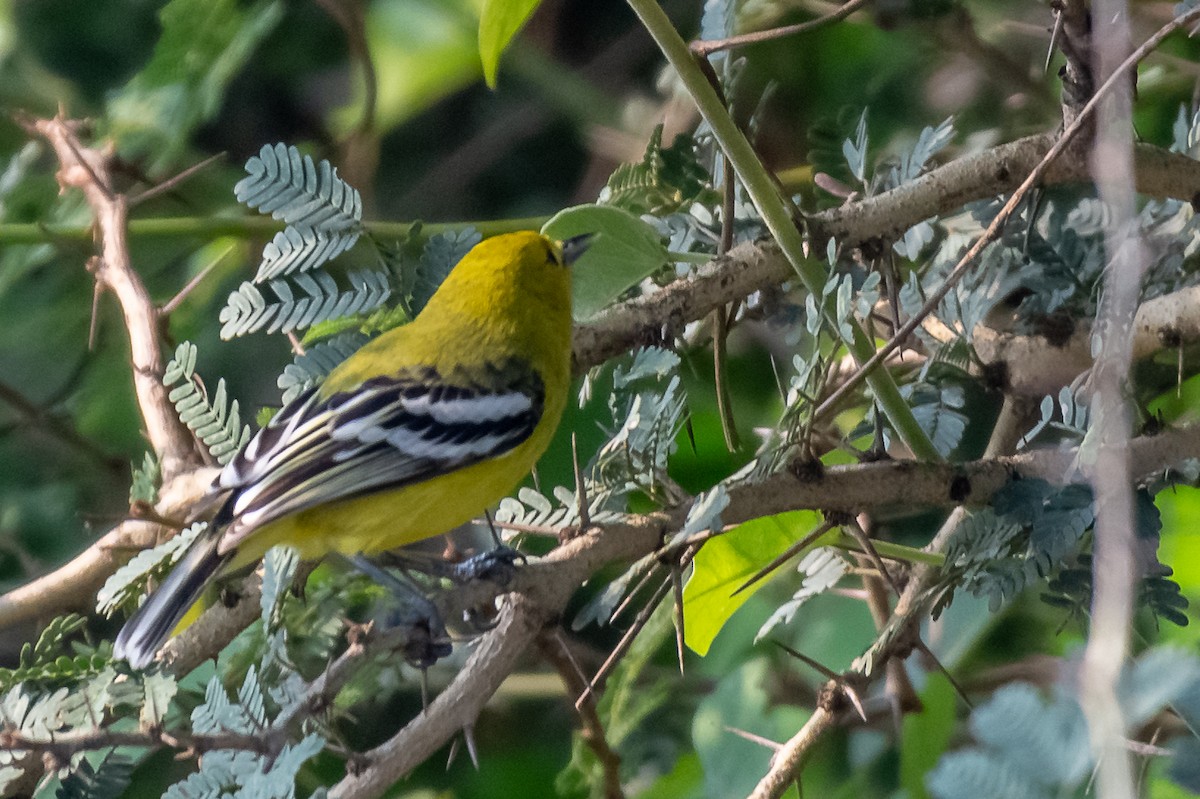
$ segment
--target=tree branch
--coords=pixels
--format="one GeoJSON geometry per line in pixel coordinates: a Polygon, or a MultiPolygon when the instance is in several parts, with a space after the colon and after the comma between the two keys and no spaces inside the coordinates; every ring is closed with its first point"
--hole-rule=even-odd
{"type": "Polygon", "coordinates": [[[77,136],[78,123],[59,116],[52,119],[26,120],[26,128],[46,138],[54,150],[61,166],[57,176],[62,189],[77,188],[82,191],[94,215],[100,253],[88,266],[100,286],[113,292],[121,306],[130,341],[134,386],[147,436],[161,466],[164,479],[173,478],[182,471],[199,465],[190,431],[180,422],[161,379],[164,367],[156,306],[132,265],[127,244],[127,199],[113,190],[109,164],[111,149],[100,150],[83,146],[77,136]]]}
{"type": "MultiPolygon", "coordinates": [[[[637,347],[669,340],[687,324],[704,318],[715,308],[795,277],[785,258],[773,243],[745,243],[659,291],[618,304],[576,327],[574,343],[576,371],[582,371],[637,347]]],[[[1053,134],[1039,134],[952,161],[894,190],[806,217],[816,248],[832,237],[844,247],[857,247],[874,240],[891,241],[922,220],[955,211],[968,203],[1014,190],[1045,156],[1055,141],[1053,134]]],[[[1193,201],[1200,185],[1200,162],[1150,145],[1135,146],[1135,167],[1139,192],[1149,196],[1193,201]]],[[[1088,181],[1086,156],[1069,149],[1046,170],[1042,186],[1088,181]]]]}

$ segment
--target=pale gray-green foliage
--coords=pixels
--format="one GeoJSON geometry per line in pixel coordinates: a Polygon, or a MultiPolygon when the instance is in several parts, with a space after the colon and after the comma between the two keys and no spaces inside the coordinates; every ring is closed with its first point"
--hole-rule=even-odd
{"type": "Polygon", "coordinates": [[[630,590],[640,583],[647,573],[660,566],[661,562],[658,552],[652,552],[636,561],[620,575],[612,580],[577,613],[571,624],[573,630],[579,631],[591,623],[603,626],[611,622],[615,611],[630,590]]]}
{"type": "Polygon", "coordinates": [[[453,268],[472,248],[482,240],[482,234],[474,227],[468,226],[461,229],[447,231],[430,236],[423,247],[421,256],[413,268],[412,285],[410,297],[410,311],[415,315],[421,311],[453,268]]]}
{"type": "MultiPolygon", "coordinates": [[[[868,114],[865,108],[859,119],[853,140],[848,138],[843,141],[842,152],[850,171],[867,195],[874,195],[912,182],[926,170],[934,156],[947,146],[956,134],[952,119],[948,118],[937,126],[923,128],[912,147],[900,153],[898,158],[875,169],[874,174],[868,175],[867,164],[869,137],[867,124],[868,114]]],[[[924,248],[934,240],[936,234],[931,221],[922,221],[911,227],[893,245],[895,252],[909,259],[916,259],[924,248]]]]}
{"type": "Polygon", "coordinates": [[[1090,405],[1085,401],[1081,401],[1071,386],[1065,386],[1059,390],[1057,404],[1054,398],[1047,395],[1040,402],[1040,416],[1034,427],[1024,434],[1018,443],[1018,449],[1024,448],[1036,439],[1044,439],[1048,430],[1054,432],[1059,440],[1074,443],[1082,441],[1090,428],[1090,405]]]}
{"type": "Polygon", "coordinates": [[[299,551],[293,547],[281,545],[270,548],[264,557],[262,587],[260,599],[261,618],[265,629],[270,630],[277,626],[281,620],[281,604],[293,583],[300,561],[299,551]]]}
{"type": "MultiPolygon", "coordinates": [[[[8,690],[0,700],[0,726],[35,741],[49,741],[58,735],[99,729],[111,716],[123,716],[152,702],[163,708],[168,695],[174,692],[174,678],[161,674],[155,684],[146,686],[120,676],[111,663],[95,670],[91,667],[92,659],[77,656],[73,659],[59,655],[59,667],[51,684],[40,685],[38,679],[30,678],[8,690]],[[72,674],[63,661],[73,661],[84,667],[72,674]]],[[[113,756],[110,749],[91,753],[77,753],[59,773],[61,780],[56,796],[101,799],[122,795],[129,782],[131,764],[126,756],[113,756]]],[[[40,769],[40,760],[26,761],[23,751],[8,749],[0,753],[0,793],[5,795],[5,786],[22,777],[24,765],[40,769]]],[[[38,658],[50,658],[65,645],[60,636],[44,635],[37,646],[38,658]]]]}
{"type": "Polygon", "coordinates": [[[947,457],[956,449],[966,429],[968,418],[965,412],[966,398],[963,386],[948,382],[938,385],[923,382],[905,385],[900,392],[909,401],[913,416],[942,456],[947,457]]]}
{"type": "MultiPolygon", "coordinates": [[[[501,500],[495,516],[498,521],[508,524],[553,529],[580,524],[578,496],[573,489],[557,485],[552,490],[553,499],[529,487],[522,487],[515,497],[507,497],[501,500]]],[[[615,500],[623,496],[603,485],[585,479],[585,489],[588,500],[589,521],[600,524],[619,521],[624,514],[614,508],[615,500]]]]}
{"type": "Polygon", "coordinates": [[[283,391],[282,401],[286,404],[304,391],[319,383],[336,367],[356,351],[370,338],[366,335],[354,329],[318,342],[308,347],[304,353],[294,356],[293,362],[285,367],[277,381],[278,387],[283,391]]]}
{"type": "Polygon", "coordinates": [[[270,301],[254,283],[244,282],[229,297],[219,316],[222,339],[228,339],[265,329],[269,333],[288,333],[310,327],[321,322],[369,312],[383,305],[392,292],[386,273],[362,270],[350,272],[347,278],[351,288],[342,292],[333,276],[325,272],[298,275],[294,279],[295,286],[303,293],[298,297],[292,283],[285,279],[271,280],[266,283],[277,299],[270,301]]]}
{"type": "Polygon", "coordinates": [[[271,242],[264,246],[261,262],[255,277],[255,283],[295,273],[307,271],[318,267],[347,251],[356,243],[359,235],[358,231],[334,232],[325,234],[313,228],[288,227],[275,235],[271,242]]]}
{"type": "Polygon", "coordinates": [[[869,137],[867,125],[868,110],[864,108],[857,123],[854,140],[847,138],[843,143],[842,152],[852,175],[858,180],[859,184],[865,186],[866,182],[866,159],[869,141],[869,137]]]}
{"type": "Polygon", "coordinates": [[[1170,151],[1189,155],[1194,158],[1198,155],[1197,149],[1200,144],[1200,109],[1189,115],[1186,105],[1181,105],[1172,128],[1173,140],[1170,151]]]}
{"type": "Polygon", "coordinates": [[[1070,564],[1078,553],[1094,520],[1091,490],[1085,485],[1054,486],[1040,479],[1013,480],[994,496],[992,506],[969,512],[956,529],[947,547],[942,594],[937,603],[938,611],[949,603],[951,590],[967,590],[976,595],[988,597],[992,611],[1032,584],[1049,577],[1070,564]]]}
{"type": "Polygon", "coordinates": [[[217,462],[225,465],[250,438],[250,427],[241,425],[238,400],[227,401],[224,378],[219,380],[214,395],[210,398],[195,374],[197,351],[195,345],[185,341],[180,344],[164,372],[163,385],[171,389],[168,395],[180,419],[204,444],[217,462]]]}
{"type": "Polygon", "coordinates": [[[109,617],[119,608],[132,604],[144,593],[148,580],[152,577],[162,576],[170,566],[177,562],[189,546],[208,525],[204,522],[198,522],[153,548],[142,550],[112,574],[97,593],[96,606],[98,613],[109,617]]]}
{"type": "Polygon", "coordinates": [[[161,473],[159,465],[153,453],[145,452],[141,467],[133,467],[129,496],[131,505],[140,502],[153,506],[157,501],[157,493],[161,478],[161,473]]]}
{"type": "MultiPolygon", "coordinates": [[[[590,521],[600,523],[619,521],[625,509],[625,498],[634,490],[654,490],[665,471],[666,457],[673,448],[685,402],[676,372],[680,362],[679,356],[665,349],[652,347],[639,350],[629,362],[615,367],[612,374],[613,390],[608,400],[613,422],[609,439],[585,471],[584,482],[590,521]]],[[[580,524],[579,501],[576,490],[560,486],[552,490],[553,499],[529,488],[522,488],[516,497],[502,500],[496,518],[505,523],[548,528],[580,524]]]]}
{"type": "Polygon", "coordinates": [[[730,498],[727,489],[723,483],[719,483],[711,489],[696,496],[689,509],[681,528],[668,545],[668,548],[677,546],[691,538],[704,533],[720,531],[723,527],[722,514],[729,504],[730,498]]]}
{"type": "MultiPolygon", "coordinates": [[[[972,711],[968,725],[976,745],[944,754],[936,768],[928,775],[927,784],[934,799],[1018,799],[1072,795],[1088,781],[1094,763],[1084,716],[1070,688],[1058,684],[1045,691],[1025,683],[1013,683],[998,690],[989,701],[972,711]]],[[[1162,709],[1179,704],[1186,714],[1192,696],[1200,695],[1200,661],[1193,653],[1158,647],[1147,652],[1126,668],[1117,691],[1128,723],[1136,728],[1162,709]]]]}
{"type": "Polygon", "coordinates": [[[310,156],[300,154],[297,147],[279,144],[263,146],[258,154],[248,160],[245,168],[248,174],[233,189],[239,202],[298,228],[337,233],[357,229],[362,213],[362,201],[359,192],[340,178],[336,169],[325,159],[316,164],[310,156]]]}
{"type": "Polygon", "coordinates": [[[349,289],[342,290],[332,275],[317,269],[353,247],[361,232],[362,201],[358,191],[341,179],[327,160],[315,161],[292,146],[266,145],[245,164],[249,175],[235,186],[235,196],[246,205],[285,221],[288,225],[267,244],[254,280],[242,283],[229,297],[220,315],[222,337],[226,339],[259,331],[290,333],[327,321],[369,312],[381,306],[392,293],[388,275],[380,271],[355,271],[348,274],[349,289]],[[260,287],[264,282],[275,298],[269,298],[260,287]]]}
{"type": "Polygon", "coordinates": [[[56,799],[113,799],[123,795],[130,784],[134,764],[128,757],[112,749],[98,754],[92,753],[72,759],[72,768],[62,780],[55,794],[56,799]]]}
{"type": "MultiPolygon", "coordinates": [[[[297,742],[284,745],[276,757],[268,757],[245,750],[219,750],[205,754],[198,771],[170,788],[164,795],[164,799],[197,799],[201,797],[236,797],[240,799],[289,799],[295,795],[295,778],[303,763],[323,750],[325,742],[321,735],[309,734],[297,742]]],[[[214,675],[205,689],[205,702],[192,712],[193,732],[200,734],[231,733],[249,735],[262,735],[271,727],[266,696],[256,668],[251,666],[234,700],[228,696],[219,676],[214,675]]]]}
{"type": "Polygon", "coordinates": [[[835,587],[845,574],[850,565],[842,553],[832,547],[820,547],[806,554],[797,565],[796,570],[802,577],[800,586],[796,589],[791,598],[776,608],[760,628],[755,638],[756,643],[772,632],[776,627],[790,623],[801,606],[810,599],[835,587]]]}
{"type": "Polygon", "coordinates": [[[610,409],[616,427],[610,430],[608,440],[598,451],[593,469],[599,481],[608,486],[616,486],[624,482],[632,489],[639,487],[654,493],[661,486],[668,457],[676,448],[675,439],[681,425],[686,403],[686,396],[679,377],[673,374],[661,389],[649,388],[623,398],[614,393],[610,398],[610,409]]]}

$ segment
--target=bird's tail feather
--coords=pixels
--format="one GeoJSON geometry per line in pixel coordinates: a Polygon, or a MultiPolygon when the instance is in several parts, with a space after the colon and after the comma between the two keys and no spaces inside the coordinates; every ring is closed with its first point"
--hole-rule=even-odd
{"type": "Polygon", "coordinates": [[[147,599],[122,628],[116,640],[113,653],[117,659],[125,659],[135,668],[143,668],[152,662],[157,651],[198,598],[211,577],[227,563],[233,553],[218,553],[218,547],[221,537],[210,528],[193,543],[180,562],[176,564],[167,578],[147,599]]]}

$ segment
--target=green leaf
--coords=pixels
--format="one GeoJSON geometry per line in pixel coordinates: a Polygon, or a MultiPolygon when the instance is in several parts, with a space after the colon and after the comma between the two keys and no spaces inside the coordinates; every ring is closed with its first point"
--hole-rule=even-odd
{"type": "Polygon", "coordinates": [[[500,56],[521,28],[540,4],[540,0],[487,0],[483,6],[479,26],[479,50],[486,82],[489,88],[495,89],[500,56]]]}
{"type": "MultiPolygon", "coordinates": [[[[821,522],[820,514],[813,511],[795,511],[751,520],[706,543],[695,558],[693,572],[684,590],[685,641],[689,648],[701,655],[707,654],[713,640],[731,616],[766,581],[759,581],[734,596],[734,592],[762,567],[821,522]]],[[[819,537],[811,547],[822,546],[836,531],[819,537]]]]}
{"type": "Polygon", "coordinates": [[[544,225],[542,232],[553,238],[563,240],[579,235],[591,233],[594,237],[585,252],[573,266],[573,292],[574,314],[577,319],[584,319],[594,315],[632,286],[661,268],[668,262],[668,254],[658,234],[653,228],[631,213],[617,208],[594,205],[582,205],[565,209],[557,214],[544,225]]]}
{"type": "MultiPolygon", "coordinates": [[[[379,0],[366,5],[367,46],[377,73],[389,77],[379,83],[376,101],[377,129],[382,132],[390,130],[476,80],[480,70],[477,40],[477,19],[472,0],[379,0]]],[[[355,98],[336,114],[338,129],[347,130],[358,121],[363,98],[361,86],[355,98]]]]}
{"type": "Polygon", "coordinates": [[[260,42],[272,32],[285,13],[283,2],[240,3],[236,0],[171,0],[159,14],[163,31],[150,62],[129,83],[111,96],[107,109],[112,133],[124,156],[134,159],[145,157],[152,160],[150,170],[155,173],[171,164],[186,148],[193,130],[217,114],[225,98],[226,88],[253,55],[260,42]]]}
{"type": "Polygon", "coordinates": [[[900,737],[900,773],[901,785],[913,799],[924,799],[929,796],[924,781],[946,749],[955,730],[957,694],[949,680],[942,673],[931,673],[920,696],[921,712],[904,716],[902,733],[900,737]]]}

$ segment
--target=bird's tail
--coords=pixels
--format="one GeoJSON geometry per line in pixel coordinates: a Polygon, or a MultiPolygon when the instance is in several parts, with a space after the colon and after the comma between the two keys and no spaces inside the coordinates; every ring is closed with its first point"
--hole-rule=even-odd
{"type": "Polygon", "coordinates": [[[143,668],[152,662],[159,648],[199,597],[208,581],[229,561],[234,552],[222,553],[217,550],[220,540],[219,530],[209,528],[194,542],[163,583],[147,599],[122,628],[115,642],[114,654],[117,659],[125,659],[135,668],[143,668]]]}

